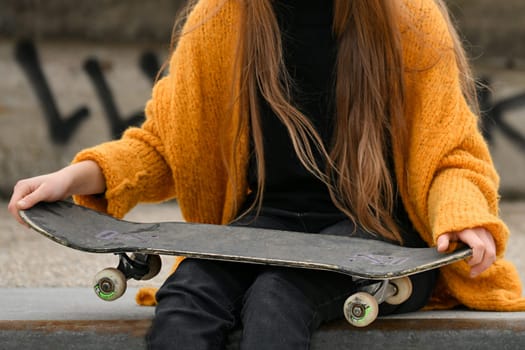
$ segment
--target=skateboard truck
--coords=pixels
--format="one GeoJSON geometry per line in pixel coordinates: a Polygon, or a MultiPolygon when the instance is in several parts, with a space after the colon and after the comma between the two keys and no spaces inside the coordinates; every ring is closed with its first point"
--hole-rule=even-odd
{"type": "Polygon", "coordinates": [[[344,313],[345,317],[350,324],[356,327],[365,327],[372,323],[377,318],[379,310],[379,304],[385,302],[392,305],[399,305],[408,299],[412,293],[412,283],[408,276],[396,279],[379,281],[362,287],[359,292],[353,294],[347,298],[344,304],[344,313]]]}
{"type": "MultiPolygon", "coordinates": [[[[349,296],[346,300],[343,307],[344,315],[348,322],[355,327],[365,327],[375,321],[379,312],[379,304],[385,302],[392,305],[399,305],[408,299],[412,293],[412,284],[409,277],[403,277],[395,279],[375,281],[357,278],[355,282],[359,291],[349,296]]],[[[97,296],[103,300],[108,301],[116,300],[126,292],[127,280],[132,279],[138,280],[148,280],[157,275],[161,267],[161,260],[158,255],[142,254],[132,254],[118,253],[119,261],[117,268],[106,268],[97,273],[94,279],[94,289],[97,296]]]]}
{"type": "Polygon", "coordinates": [[[158,255],[142,254],[134,254],[128,255],[124,253],[118,253],[119,261],[117,268],[107,268],[102,270],[95,275],[94,282],[94,291],[99,298],[106,301],[112,301],[119,298],[126,292],[127,280],[131,279],[140,280],[149,280],[158,274],[161,268],[161,260],[158,255]]]}

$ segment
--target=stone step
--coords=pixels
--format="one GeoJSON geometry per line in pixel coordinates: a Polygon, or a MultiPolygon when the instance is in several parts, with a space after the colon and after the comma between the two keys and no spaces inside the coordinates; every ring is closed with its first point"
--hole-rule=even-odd
{"type": "MultiPolygon", "coordinates": [[[[36,349],[122,349],[130,350],[145,348],[144,337],[151,323],[154,308],[136,306],[133,300],[136,289],[132,288],[119,300],[109,303],[97,299],[89,288],[0,288],[0,348],[5,350],[36,349]]],[[[522,349],[525,343],[525,313],[477,312],[460,310],[448,311],[418,312],[381,318],[368,327],[360,329],[352,327],[343,321],[333,323],[326,325],[316,333],[312,341],[311,350],[328,349],[332,350],[356,348],[365,349],[485,349],[522,349]]],[[[230,338],[229,350],[237,349],[241,332],[235,332],[230,338]]]]}

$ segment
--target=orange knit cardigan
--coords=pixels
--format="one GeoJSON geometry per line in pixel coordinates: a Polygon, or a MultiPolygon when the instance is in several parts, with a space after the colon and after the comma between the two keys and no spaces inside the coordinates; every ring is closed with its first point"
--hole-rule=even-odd
{"type": "MultiPolygon", "coordinates": [[[[240,141],[233,143],[235,126],[240,125],[239,105],[233,104],[232,93],[240,82],[235,81],[234,60],[240,21],[240,8],[236,1],[201,0],[192,11],[170,63],[170,74],[158,82],[146,107],[147,119],[141,128],[129,128],[120,140],[106,143],[79,153],[74,161],[93,160],[99,164],[105,176],[107,187],[105,197],[79,196],[74,198],[81,204],[121,217],[139,202],[153,202],[177,198],[186,221],[222,224],[229,222],[234,216],[247,191],[246,177],[249,145],[249,130],[242,130],[240,141]],[[227,140],[225,149],[218,146],[223,138],[227,140]],[[224,154],[236,154],[235,158],[225,160],[224,154]],[[224,130],[225,121],[232,128],[224,130]]],[[[402,199],[411,220],[422,237],[431,246],[441,234],[484,225],[496,240],[498,258],[492,267],[475,279],[469,278],[469,267],[465,261],[443,268],[429,308],[448,308],[458,305],[480,310],[525,310],[519,276],[514,266],[503,258],[509,233],[507,228],[498,216],[498,188],[499,182],[487,146],[478,129],[478,120],[468,107],[461,91],[452,43],[447,25],[433,0],[412,0],[403,2],[406,10],[401,22],[405,66],[406,94],[406,114],[409,138],[404,149],[396,146],[394,129],[393,149],[395,170],[402,199]]],[[[154,304],[153,290],[144,290],[139,295],[139,304],[154,304]]]]}

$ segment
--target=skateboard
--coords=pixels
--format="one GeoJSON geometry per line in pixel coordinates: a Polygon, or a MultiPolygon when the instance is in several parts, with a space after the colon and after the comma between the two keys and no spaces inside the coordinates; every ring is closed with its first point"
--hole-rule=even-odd
{"type": "Polygon", "coordinates": [[[116,219],[93,210],[64,201],[50,203],[40,203],[31,209],[19,212],[24,221],[41,234],[64,246],[87,252],[98,253],[113,253],[119,256],[118,268],[108,268],[99,272],[94,278],[94,290],[101,299],[109,301],[116,299],[125,292],[127,280],[132,278],[140,280],[151,278],[160,271],[160,255],[170,255],[206,259],[331,271],[351,276],[356,286],[356,292],[348,297],[343,306],[345,316],[349,323],[358,327],[364,327],[376,319],[380,303],[399,304],[410,298],[412,290],[410,275],[436,268],[470,257],[472,250],[463,246],[453,252],[441,254],[434,248],[408,248],[387,243],[383,241],[345,236],[324,235],[244,227],[177,222],[139,223],[116,219]]]}

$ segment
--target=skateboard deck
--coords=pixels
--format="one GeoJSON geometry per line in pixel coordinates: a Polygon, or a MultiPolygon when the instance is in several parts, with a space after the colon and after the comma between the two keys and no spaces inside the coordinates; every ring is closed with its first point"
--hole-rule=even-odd
{"type": "Polygon", "coordinates": [[[95,276],[94,291],[102,300],[112,301],[124,294],[128,278],[147,279],[153,277],[160,269],[160,255],[171,255],[205,259],[332,271],[351,276],[356,292],[347,298],[343,307],[345,318],[354,326],[363,327],[374,321],[378,315],[379,303],[399,304],[407,300],[412,292],[412,284],[408,276],[443,266],[472,256],[471,248],[461,247],[453,252],[441,254],[434,248],[408,248],[376,240],[337,235],[311,234],[297,232],[233,226],[198,224],[179,222],[141,223],[119,220],[87,208],[63,201],[51,203],[41,203],[30,209],[19,212],[24,221],[41,234],[64,246],[87,252],[98,253],[114,253],[120,256],[118,268],[104,269],[95,276]]]}
{"type": "Polygon", "coordinates": [[[442,266],[469,257],[471,253],[469,248],[462,248],[447,254],[438,253],[435,248],[407,248],[376,240],[265,229],[179,222],[139,223],[116,219],[93,210],[63,201],[52,203],[41,203],[30,209],[20,213],[24,221],[41,234],[62,245],[82,251],[96,253],[136,253],[183,256],[197,258],[272,265],[333,271],[360,278],[380,280],[406,276],[442,266]]]}

